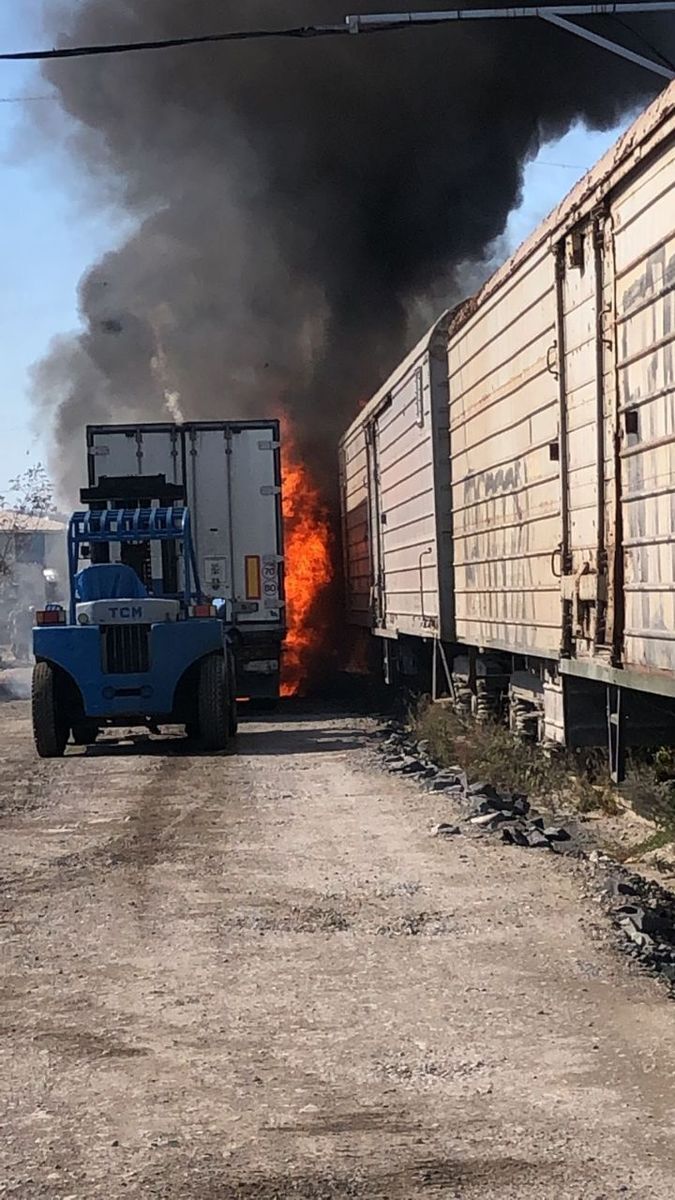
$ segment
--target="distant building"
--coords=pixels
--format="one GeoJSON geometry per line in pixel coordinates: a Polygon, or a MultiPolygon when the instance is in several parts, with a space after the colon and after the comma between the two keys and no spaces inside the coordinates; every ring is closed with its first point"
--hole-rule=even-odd
{"type": "Polygon", "coordinates": [[[60,598],[64,596],[67,580],[66,540],[67,523],[57,514],[31,515],[17,510],[1,509],[0,514],[0,588],[6,600],[13,598],[30,605],[39,606],[52,597],[56,586],[60,598]],[[53,586],[47,588],[47,578],[53,586]]]}

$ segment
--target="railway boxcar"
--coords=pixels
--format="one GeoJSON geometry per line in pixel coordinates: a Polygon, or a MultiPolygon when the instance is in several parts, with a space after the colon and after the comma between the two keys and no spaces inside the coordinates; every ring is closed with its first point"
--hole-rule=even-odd
{"type": "Polygon", "coordinates": [[[447,314],[436,323],[363,409],[339,443],[340,479],[348,622],[370,629],[381,640],[386,679],[391,680],[400,661],[412,675],[421,667],[420,648],[435,642],[453,641],[450,521],[450,466],[448,452],[447,314]]]}
{"type": "MultiPolygon", "coordinates": [[[[448,620],[437,627],[446,687],[483,714],[508,705],[512,725],[530,734],[570,745],[609,743],[614,771],[620,775],[624,744],[674,739],[675,716],[675,85],[669,87],[486,285],[447,319],[448,433],[444,452],[434,455],[436,494],[449,482],[452,502],[444,511],[443,532],[452,531],[448,551],[432,544],[428,558],[438,565],[438,592],[445,595],[448,620]]],[[[404,632],[381,619],[390,603],[371,540],[361,543],[361,620],[392,638],[404,632]]],[[[397,373],[367,406],[342,441],[342,458],[358,436],[368,446],[379,407],[398,378],[397,373]]],[[[361,501],[373,527],[384,479],[369,468],[361,473],[361,501]]],[[[405,630],[419,650],[426,631],[405,630]]],[[[350,485],[342,490],[348,531],[350,485]]],[[[417,453],[423,430],[411,437],[411,453],[417,453]]],[[[421,541],[434,530],[418,527],[421,541]]]]}

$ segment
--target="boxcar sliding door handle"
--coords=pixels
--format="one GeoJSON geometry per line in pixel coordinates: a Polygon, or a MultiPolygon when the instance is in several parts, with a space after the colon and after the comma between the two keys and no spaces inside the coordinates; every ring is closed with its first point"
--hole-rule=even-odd
{"type": "Polygon", "coordinates": [[[432,548],[429,546],[419,554],[418,560],[420,591],[421,617],[423,623],[426,621],[424,590],[424,572],[423,559],[424,557],[433,553],[432,548]]]}
{"type": "Polygon", "coordinates": [[[557,348],[557,342],[555,342],[550,346],[548,348],[546,354],[546,368],[549,373],[557,379],[558,375],[557,348]]]}

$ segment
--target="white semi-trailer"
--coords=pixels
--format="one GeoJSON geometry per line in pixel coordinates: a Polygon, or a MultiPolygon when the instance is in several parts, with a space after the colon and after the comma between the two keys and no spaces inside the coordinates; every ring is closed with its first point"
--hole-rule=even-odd
{"type": "MultiPolygon", "coordinates": [[[[138,499],[157,503],[158,480],[165,479],[167,495],[163,499],[188,506],[197,572],[205,594],[222,602],[221,612],[228,627],[237,667],[237,697],[273,701],[279,696],[281,650],[285,629],[283,546],[279,422],[274,420],[108,425],[92,425],[87,428],[88,475],[87,504],[106,506],[116,499],[114,481],[137,477],[138,499]],[[143,478],[148,478],[148,496],[143,495],[143,478]]],[[[156,542],[134,565],[151,591],[153,575],[162,575],[162,545],[156,542]]],[[[120,500],[128,503],[128,482],[123,483],[120,500]]],[[[134,552],[128,545],[124,552],[128,561],[134,552]]]]}

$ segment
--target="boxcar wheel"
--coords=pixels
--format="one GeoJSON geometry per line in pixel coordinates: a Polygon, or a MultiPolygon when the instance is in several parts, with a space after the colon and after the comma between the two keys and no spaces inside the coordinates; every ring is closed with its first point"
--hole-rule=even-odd
{"type": "Polygon", "coordinates": [[[198,704],[200,738],[204,749],[215,751],[226,750],[230,741],[231,707],[229,688],[228,670],[223,656],[214,654],[205,659],[201,664],[199,681],[198,704]]]}
{"type": "Polygon", "coordinates": [[[69,727],[59,696],[58,680],[54,669],[50,663],[40,662],[33,667],[32,684],[32,719],[35,745],[39,756],[43,758],[54,758],[63,756],[68,739],[69,727]]]}

